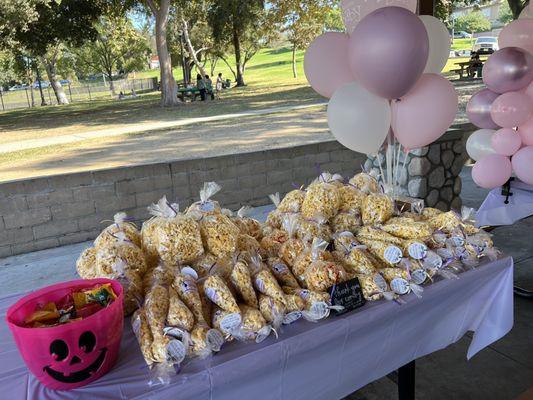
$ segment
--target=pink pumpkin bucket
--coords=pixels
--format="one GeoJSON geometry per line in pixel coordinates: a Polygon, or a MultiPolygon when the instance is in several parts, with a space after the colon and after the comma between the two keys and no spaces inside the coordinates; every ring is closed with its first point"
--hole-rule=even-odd
{"type": "Polygon", "coordinates": [[[89,280],[76,280],[45,287],[22,298],[8,309],[6,319],[20,353],[29,369],[42,384],[51,389],[58,390],[68,390],[83,386],[100,378],[112,368],[118,357],[123,328],[123,289],[119,282],[108,279],[93,279],[89,280]],[[105,308],[81,320],[52,327],[32,328],[24,326],[24,320],[35,310],[37,305],[58,301],[74,291],[91,288],[96,285],[110,283],[118,298],[105,308]]]}

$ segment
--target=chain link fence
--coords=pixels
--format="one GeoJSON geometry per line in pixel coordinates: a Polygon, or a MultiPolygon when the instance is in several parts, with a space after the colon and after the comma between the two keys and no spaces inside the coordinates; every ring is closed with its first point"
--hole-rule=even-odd
{"type": "MultiPolygon", "coordinates": [[[[157,78],[147,78],[145,79],[125,79],[113,81],[114,93],[111,91],[109,82],[87,83],[82,84],[70,83],[62,85],[65,93],[71,103],[83,101],[90,101],[98,99],[118,99],[120,92],[125,96],[129,96],[158,90],[157,78]]],[[[42,98],[39,87],[34,88],[30,87],[11,91],[0,91],[0,110],[9,110],[23,108],[40,107],[38,106],[57,104],[57,102],[52,86],[42,87],[42,98]]]]}

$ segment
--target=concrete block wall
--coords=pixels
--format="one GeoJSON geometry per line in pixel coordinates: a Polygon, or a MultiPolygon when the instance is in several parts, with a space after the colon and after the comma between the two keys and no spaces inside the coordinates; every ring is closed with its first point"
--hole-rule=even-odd
{"type": "Polygon", "coordinates": [[[223,206],[235,210],[244,205],[259,206],[269,203],[268,195],[279,191],[283,194],[302,184],[307,184],[318,175],[317,170],[335,172],[347,177],[359,170],[366,157],[345,148],[335,141],[200,159],[179,160],[174,162],[118,168],[0,183],[0,258],[94,239],[106,224],[101,221],[111,220],[116,212],[125,211],[137,224],[148,218],[147,206],[155,202],[165,194],[169,200],[179,202],[181,210],[199,199],[198,193],[205,181],[217,181],[223,188],[215,197],[223,206]]]}

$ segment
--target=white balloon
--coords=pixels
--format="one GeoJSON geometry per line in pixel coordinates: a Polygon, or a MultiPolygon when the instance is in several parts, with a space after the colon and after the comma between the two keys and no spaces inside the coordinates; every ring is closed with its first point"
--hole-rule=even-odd
{"type": "Polygon", "coordinates": [[[391,122],[391,109],[388,100],[379,97],[369,92],[357,82],[350,82],[336,90],[329,102],[327,112],[329,128],[337,140],[346,147],[355,151],[367,154],[372,154],[378,151],[388,134],[391,122]]]}
{"type": "Polygon", "coordinates": [[[529,5],[524,8],[519,16],[519,19],[529,18],[533,18],[533,3],[530,2],[529,5]]]}
{"type": "Polygon", "coordinates": [[[496,153],[492,147],[491,140],[496,130],[488,129],[479,129],[471,134],[467,141],[466,145],[466,149],[468,154],[473,160],[477,161],[485,156],[496,153]]]}
{"type": "Polygon", "coordinates": [[[440,74],[447,62],[451,48],[451,40],[447,27],[438,19],[429,15],[422,15],[418,17],[422,20],[428,34],[429,42],[429,51],[428,60],[425,68],[424,73],[433,73],[440,74]]]}

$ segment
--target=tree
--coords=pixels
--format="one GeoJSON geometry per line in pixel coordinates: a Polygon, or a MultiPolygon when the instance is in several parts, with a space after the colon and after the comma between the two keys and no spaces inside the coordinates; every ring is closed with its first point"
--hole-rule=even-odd
{"type": "Polygon", "coordinates": [[[114,96],[115,90],[113,81],[115,71],[122,70],[126,72],[143,69],[148,58],[150,50],[149,45],[145,37],[134,28],[130,20],[125,18],[119,18],[107,17],[102,19],[97,25],[98,34],[95,41],[88,43],[76,51],[80,63],[85,65],[90,72],[102,73],[106,76],[110,84],[110,91],[114,96]]]}
{"type": "Polygon", "coordinates": [[[345,31],[345,27],[344,22],[342,16],[342,12],[339,4],[334,3],[331,8],[327,12],[325,18],[325,27],[326,31],[330,31],[343,32],[345,31]]]}
{"type": "Polygon", "coordinates": [[[37,5],[47,5],[50,0],[2,0],[0,3],[0,47],[5,49],[11,47],[16,46],[15,35],[18,32],[27,30],[29,24],[38,19],[38,14],[37,5]]]}
{"type": "MultiPolygon", "coordinates": [[[[265,38],[270,29],[266,21],[266,14],[263,0],[215,0],[209,9],[208,18],[213,31],[213,37],[217,46],[221,49],[229,48],[230,43],[233,48],[235,59],[235,69],[230,68],[235,77],[237,86],[245,86],[244,75],[247,63],[265,43],[265,38]]],[[[229,66],[227,59],[223,57],[223,61],[229,66]]]]}
{"type": "Polygon", "coordinates": [[[156,44],[160,67],[161,104],[163,106],[171,106],[176,105],[180,102],[177,96],[177,85],[172,72],[172,63],[169,50],[167,34],[170,9],[170,0],[145,0],[155,20],[155,30],[156,44]]]}
{"type": "Polygon", "coordinates": [[[507,24],[511,22],[514,18],[508,3],[505,0],[501,5],[499,12],[499,14],[498,21],[502,23],[503,24],[507,24]]]}
{"type": "Polygon", "coordinates": [[[297,78],[296,59],[296,51],[306,49],[310,42],[324,30],[328,15],[334,6],[330,0],[273,0],[271,3],[271,12],[273,16],[274,23],[278,26],[281,31],[287,34],[287,38],[291,44],[292,50],[292,64],[293,76],[297,78]]]}
{"type": "Polygon", "coordinates": [[[491,28],[491,23],[481,12],[477,11],[478,12],[473,12],[463,16],[458,17],[455,22],[455,29],[459,31],[472,32],[480,32],[489,31],[491,28]]]}
{"type": "Polygon", "coordinates": [[[67,44],[76,47],[82,45],[85,41],[94,39],[97,33],[93,25],[104,11],[105,4],[103,0],[62,0],[60,1],[47,1],[35,2],[34,12],[28,14],[32,17],[24,23],[16,24],[11,40],[32,56],[40,59],[45,68],[49,80],[59,104],[67,104],[68,100],[57,76],[57,63],[64,45],[67,44]]]}
{"type": "Polygon", "coordinates": [[[520,14],[523,10],[529,3],[529,0],[507,0],[510,9],[512,13],[512,16],[513,20],[518,18],[520,14]]]}

